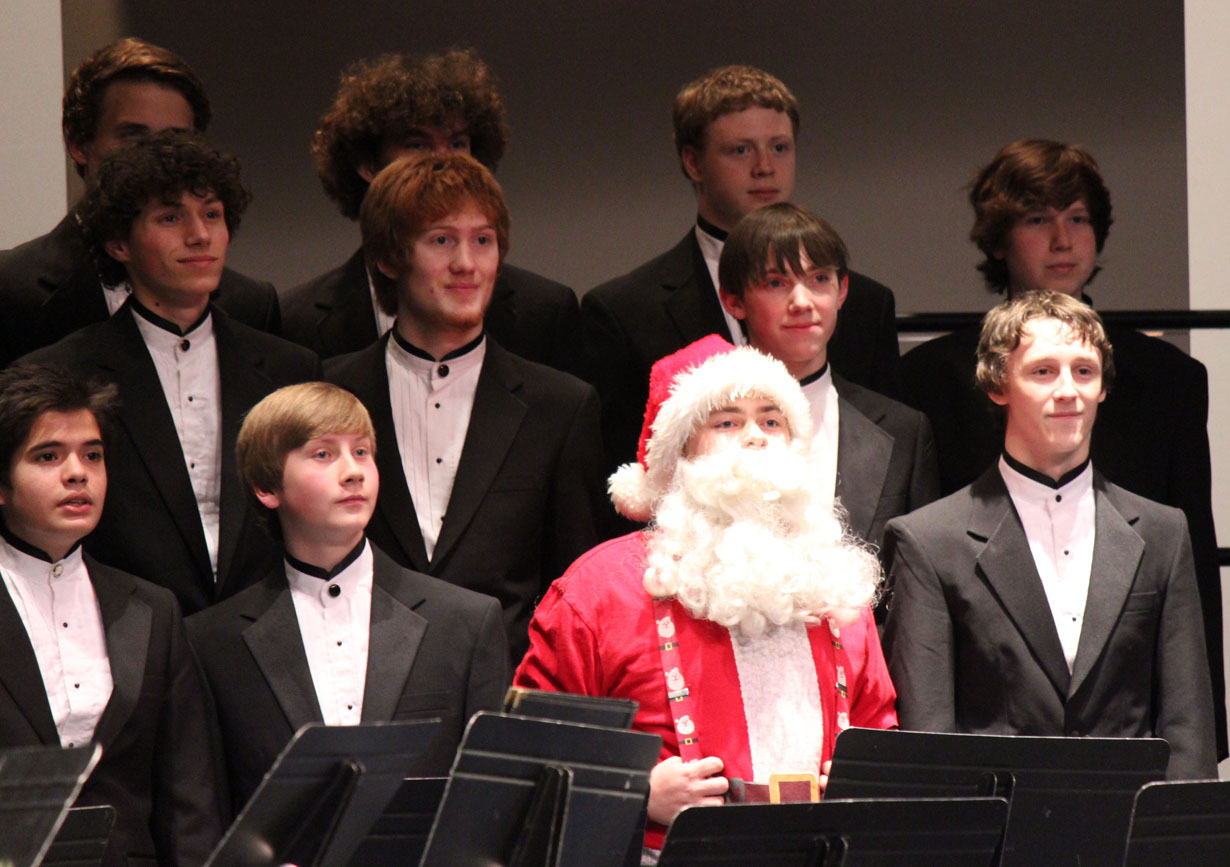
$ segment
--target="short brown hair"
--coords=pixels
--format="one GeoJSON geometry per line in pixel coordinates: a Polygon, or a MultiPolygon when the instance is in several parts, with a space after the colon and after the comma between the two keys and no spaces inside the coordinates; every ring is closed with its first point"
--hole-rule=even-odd
{"type": "Polygon", "coordinates": [[[21,363],[0,371],[0,486],[11,487],[11,472],[17,451],[25,441],[39,418],[47,412],[68,413],[86,409],[94,416],[105,442],[112,432],[118,397],[117,386],[94,377],[86,377],[58,366],[21,363]]]}
{"type": "Polygon", "coordinates": [[[844,278],[848,269],[848,251],[842,239],[826,221],[807,209],[791,203],[776,203],[753,211],[742,218],[731,232],[724,245],[719,260],[719,281],[721,290],[742,298],[747,288],[763,280],[771,263],[778,271],[800,274],[804,271],[802,259],[804,253],[813,267],[833,268],[844,278]]]}
{"type": "Polygon", "coordinates": [[[798,102],[789,89],[777,78],[758,68],[746,65],[730,65],[715,69],[684,86],[675,97],[672,115],[675,145],[685,176],[689,177],[682,159],[683,150],[688,147],[703,152],[709,125],[720,116],[745,110],[753,105],[786,113],[791,120],[793,132],[797,137],[799,122],[798,102]]]}
{"type": "MultiPolygon", "coordinates": [[[[70,77],[63,100],[62,125],[64,141],[70,145],[84,145],[92,141],[96,133],[105,91],[108,85],[117,80],[148,80],[176,90],[183,95],[193,112],[194,126],[197,132],[205,132],[211,118],[210,103],[203,84],[192,69],[178,56],[164,48],[129,36],[104,46],[80,63],[70,77]]],[[[75,163],[79,175],[84,176],[84,167],[75,163]]]]}
{"type": "Polygon", "coordinates": [[[412,130],[461,124],[470,140],[470,154],[494,171],[505,150],[508,136],[504,107],[496,76],[473,50],[454,50],[418,59],[402,54],[387,54],[354,63],[342,72],[334,103],[322,118],[313,138],[312,153],[317,173],[325,190],[344,216],[356,220],[369,183],[357,173],[360,165],[378,169],[382,145],[389,139],[405,138],[412,130]]]}
{"type": "Polygon", "coordinates": [[[1001,149],[992,161],[977,173],[969,185],[969,199],[976,215],[970,237],[986,258],[977,266],[991,291],[1001,293],[1007,290],[1010,278],[1004,257],[1009,232],[1018,219],[1030,212],[1050,207],[1061,211],[1079,200],[1088,208],[1098,253],[1102,251],[1112,223],[1110,194],[1103,182],[1097,163],[1089,152],[1080,146],[1039,139],[1015,141],[1001,149]]]}
{"type": "Polygon", "coordinates": [[[234,235],[251,196],[242,184],[238,159],[215,148],[199,135],[168,129],[132,140],[104,159],[95,175],[90,178],[85,195],[76,210],[89,250],[105,282],[116,283],[126,278],[126,268],[106,252],[107,242],[128,239],[138,216],[151,200],[178,201],[186,191],[201,196],[211,193],[221,202],[228,231],[234,235]]]}
{"type": "Polygon", "coordinates": [[[397,294],[395,284],[378,269],[381,263],[407,271],[412,265],[414,240],[430,224],[456,212],[471,203],[489,219],[496,232],[501,261],[508,251],[510,220],[502,190],[490,171],[469,155],[460,152],[444,154],[416,154],[398,160],[383,169],[374,179],[360,209],[360,226],[365,259],[372,279],[377,301],[386,313],[393,315],[397,309],[397,294]]]}
{"type": "Polygon", "coordinates": [[[1012,352],[1019,346],[1026,323],[1035,319],[1055,319],[1100,353],[1102,368],[1102,385],[1104,390],[1110,390],[1115,374],[1113,351],[1098,313],[1086,304],[1065,294],[1046,291],[1030,291],[1001,302],[984,316],[977,350],[976,381],[981,390],[989,394],[1002,394],[1007,381],[1007,361],[1012,352]]]}
{"type": "Polygon", "coordinates": [[[241,426],[236,445],[237,468],[246,496],[266,525],[279,538],[280,528],[271,511],[260,502],[255,491],[281,492],[287,456],[316,437],[332,433],[355,433],[370,438],[374,457],[376,445],[375,431],[367,410],[358,398],[340,387],[324,382],[308,382],[280,388],[265,397],[248,411],[241,426]]]}

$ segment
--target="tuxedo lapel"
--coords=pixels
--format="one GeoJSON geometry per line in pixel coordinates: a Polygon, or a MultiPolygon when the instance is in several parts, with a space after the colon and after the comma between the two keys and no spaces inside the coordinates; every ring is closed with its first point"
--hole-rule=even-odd
{"type": "Polygon", "coordinates": [[[378,338],[375,316],[371,301],[371,293],[363,253],[361,248],[339,269],[336,280],[328,283],[314,303],[325,314],[320,319],[317,326],[318,345],[325,347],[340,347],[355,346],[355,335],[366,335],[366,343],[378,338]]]}
{"type": "MultiPolygon", "coordinates": [[[[55,338],[73,332],[86,325],[106,320],[109,314],[98,273],[91,261],[74,216],[71,212],[52,230],[47,239],[48,247],[56,253],[45,258],[45,269],[36,278],[46,296],[39,313],[39,322],[31,324],[47,338],[55,338]]],[[[54,339],[45,339],[44,343],[54,342],[54,339]]]]}
{"type": "Polygon", "coordinates": [[[1069,696],[1074,695],[1085,681],[1108,641],[1131,589],[1146,544],[1132,527],[1139,515],[1121,513],[1107,493],[1104,479],[1095,473],[1094,485],[1095,505],[1095,531],[1094,550],[1084,617],[1073,668],[1069,696]]]}
{"type": "Polygon", "coordinates": [[[522,383],[508,353],[488,338],[485,356],[477,384],[474,402],[458,467],[441,530],[432,557],[433,565],[443,561],[460,538],[487,494],[517,434],[528,407],[517,395],[522,383]]]}
{"type": "Polygon", "coordinates": [[[673,290],[665,302],[666,311],[678,330],[684,346],[710,334],[717,334],[730,341],[732,337],[694,232],[690,231],[683,241],[672,250],[669,257],[668,270],[663,276],[662,283],[665,288],[673,290]]]}
{"type": "Polygon", "coordinates": [[[974,500],[968,531],[972,537],[987,542],[977,558],[977,569],[991,587],[1061,698],[1067,696],[1070,676],[1049,603],[1037,572],[1025,532],[996,464],[974,483],[969,494],[974,500]]]}
{"type": "Polygon", "coordinates": [[[373,568],[374,572],[368,656],[362,713],[362,722],[388,721],[392,719],[414,664],[419,647],[428,627],[427,621],[412,610],[424,600],[421,594],[414,594],[399,580],[400,569],[382,553],[373,548],[373,568]]]}
{"type": "Polygon", "coordinates": [[[890,463],[894,441],[892,437],[841,395],[840,387],[838,393],[838,440],[836,493],[845,509],[850,527],[862,538],[869,539],[890,463]]]}
{"type": "Polygon", "coordinates": [[[266,359],[239,340],[227,315],[214,307],[212,314],[217,353],[220,400],[221,471],[219,544],[217,574],[219,598],[232,594],[229,586],[235,578],[241,579],[247,576],[231,576],[230,567],[248,515],[247,501],[240,482],[235,453],[237,437],[245,413],[273,389],[265,369],[266,359]]]}
{"type": "MultiPolygon", "coordinates": [[[[153,481],[195,561],[201,575],[211,575],[212,571],[198,507],[185,464],[174,422],[156,370],[130,310],[125,308],[108,321],[115,339],[105,342],[105,355],[100,355],[97,364],[117,381],[122,397],[117,417],[133,444],[135,452],[153,481]]],[[[207,592],[212,596],[212,585],[207,592]]]]}
{"type": "Polygon", "coordinates": [[[0,683],[9,694],[18,710],[22,713],[41,742],[47,745],[60,745],[59,735],[50,708],[37,659],[24,624],[6,588],[0,584],[0,647],[4,648],[4,663],[0,667],[0,683]]]}
{"type": "Polygon", "coordinates": [[[390,403],[388,374],[385,362],[387,343],[390,338],[388,334],[361,353],[362,363],[357,376],[351,381],[344,383],[365,405],[371,417],[377,440],[376,461],[381,483],[377,504],[378,511],[413,568],[424,573],[428,568],[428,558],[405,474],[390,403]]]}
{"type": "Polygon", "coordinates": [[[275,573],[265,579],[262,585],[266,592],[253,600],[253,605],[240,615],[254,622],[243,631],[243,639],[285,715],[292,732],[310,722],[323,722],[323,715],[319,706],[290,591],[281,575],[275,573]]]}
{"type": "Polygon", "coordinates": [[[122,573],[108,572],[105,576],[94,562],[89,567],[106,637],[106,646],[113,684],[111,696],[96,727],[94,739],[107,749],[129,720],[138,702],[143,687],[152,626],[152,612],[147,603],[132,596],[135,586],[131,577],[122,573]]]}

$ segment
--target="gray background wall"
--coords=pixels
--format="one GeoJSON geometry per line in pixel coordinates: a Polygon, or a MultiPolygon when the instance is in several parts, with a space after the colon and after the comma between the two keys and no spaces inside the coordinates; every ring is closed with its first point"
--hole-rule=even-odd
{"type": "MultiPolygon", "coordinates": [[[[966,237],[970,220],[962,188],[973,170],[1009,139],[1036,135],[1085,143],[1099,159],[1114,195],[1116,222],[1094,295],[1101,307],[1186,307],[1187,299],[1183,20],[1182,0],[988,2],[984,0],[917,0],[913,2],[645,2],[592,3],[467,0],[438,4],[370,0],[346,4],[217,0],[189,10],[160,0],[112,0],[120,28],[176,50],[202,74],[215,104],[214,137],[240,155],[256,198],[232,252],[234,265],[286,288],[342,261],[357,245],[357,229],[331,209],[312,172],[307,144],[345,62],[384,51],[432,52],[453,45],[474,45],[502,78],[514,138],[499,172],[513,213],[513,261],[585,290],[659,252],[682,235],[694,212],[690,189],[677,168],[670,138],[669,105],[679,86],[714,65],[746,61],[771,70],[791,86],[803,106],[796,199],[826,215],[847,239],[857,267],[894,287],[901,311],[981,309],[989,303],[972,268],[978,257],[966,237]]],[[[71,39],[83,2],[65,3],[66,46],[71,39]]]]}

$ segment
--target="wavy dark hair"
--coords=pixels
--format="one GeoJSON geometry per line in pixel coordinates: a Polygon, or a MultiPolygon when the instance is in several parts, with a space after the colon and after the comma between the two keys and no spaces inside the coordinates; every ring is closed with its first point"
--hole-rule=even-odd
{"type": "Polygon", "coordinates": [[[76,210],[89,249],[103,279],[109,283],[121,282],[126,276],[124,265],[111,257],[105,249],[107,242],[127,239],[138,216],[152,200],[178,201],[186,191],[201,196],[212,194],[222,203],[226,225],[233,237],[251,197],[241,180],[239,162],[235,157],[215,148],[199,135],[171,130],[165,130],[131,141],[104,159],[95,177],[90,177],[86,192],[76,210]]]}
{"type": "Polygon", "coordinates": [[[388,54],[356,62],[343,71],[334,103],[323,117],[313,137],[312,154],[318,176],[326,192],[344,216],[356,220],[369,184],[357,171],[364,165],[378,172],[382,147],[387,141],[407,137],[414,129],[462,127],[470,140],[470,155],[494,171],[503,155],[508,137],[504,106],[495,75],[472,49],[455,49],[442,54],[416,58],[403,54],[388,54]]]}

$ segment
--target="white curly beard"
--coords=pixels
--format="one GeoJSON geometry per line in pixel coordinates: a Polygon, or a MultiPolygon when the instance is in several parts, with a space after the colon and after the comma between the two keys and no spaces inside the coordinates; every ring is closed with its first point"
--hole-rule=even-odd
{"type": "Polygon", "coordinates": [[[644,587],[655,597],[675,597],[691,614],[750,636],[762,635],[769,626],[813,622],[827,616],[844,625],[858,620],[860,609],[873,602],[882,576],[877,559],[843,528],[830,503],[811,496],[816,471],[804,456],[784,442],[770,440],[769,447],[759,450],[740,448],[738,444],[709,455],[681,461],[671,487],[658,506],[649,542],[644,587]]]}

